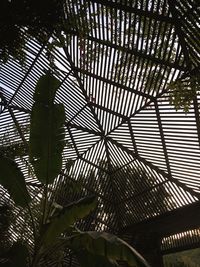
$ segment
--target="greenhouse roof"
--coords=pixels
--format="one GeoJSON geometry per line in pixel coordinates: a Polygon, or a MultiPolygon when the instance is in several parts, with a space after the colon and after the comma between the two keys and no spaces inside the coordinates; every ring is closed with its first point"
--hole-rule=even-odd
{"type": "MultiPolygon", "coordinates": [[[[98,197],[99,203],[95,218],[95,229],[117,232],[123,229],[134,229],[134,225],[153,220],[199,201],[200,193],[200,122],[199,111],[200,97],[195,87],[199,87],[200,57],[200,7],[198,1],[180,0],[125,1],[121,0],[88,0],[84,5],[79,1],[66,1],[66,22],[71,25],[63,34],[65,40],[57,47],[49,52],[49,44],[57,41],[57,35],[50,36],[48,43],[42,44],[26,35],[26,29],[23,29],[26,42],[25,50],[26,56],[23,66],[17,61],[11,58],[0,67],[0,136],[2,145],[28,143],[28,129],[35,85],[41,75],[51,67],[60,84],[56,97],[56,102],[64,104],[67,119],[65,124],[66,134],[66,145],[63,155],[64,161],[62,175],[81,184],[84,189],[82,194],[95,193],[98,197]]],[[[42,185],[30,175],[25,163],[18,160],[25,172],[27,184],[34,195],[39,196],[39,191],[42,185]]],[[[63,199],[70,193],[63,189],[63,199]]],[[[8,194],[4,196],[5,200],[9,198],[8,194]]],[[[190,238],[197,237],[189,233],[190,238]]]]}

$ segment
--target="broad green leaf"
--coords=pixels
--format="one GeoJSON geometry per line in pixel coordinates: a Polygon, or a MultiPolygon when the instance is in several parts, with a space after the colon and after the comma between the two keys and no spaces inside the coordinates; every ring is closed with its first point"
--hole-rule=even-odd
{"type": "Polygon", "coordinates": [[[5,187],[8,190],[9,194],[16,204],[22,207],[26,207],[28,203],[31,199],[26,187],[25,182],[24,176],[20,169],[18,167],[17,163],[14,161],[1,155],[0,156],[0,182],[4,188],[5,187]]]}
{"type": "Polygon", "coordinates": [[[90,232],[82,232],[72,237],[69,244],[74,251],[81,251],[83,248],[91,254],[101,256],[106,258],[111,261],[122,260],[127,262],[129,266],[136,267],[149,267],[148,263],[144,260],[140,254],[127,243],[119,238],[113,235],[106,233],[88,231],[90,232]]]}
{"type": "Polygon", "coordinates": [[[116,261],[106,259],[105,257],[97,255],[92,254],[85,250],[80,251],[82,252],[77,252],[76,255],[81,266],[82,267],[117,267],[119,266],[116,261]]]}
{"type": "Polygon", "coordinates": [[[43,183],[48,184],[52,183],[54,179],[59,173],[62,167],[62,152],[64,148],[65,144],[64,138],[65,134],[64,128],[65,118],[65,113],[63,104],[54,104],[53,101],[58,84],[58,80],[49,74],[48,74],[39,79],[35,93],[34,98],[35,102],[32,109],[31,116],[30,139],[30,159],[35,171],[35,173],[39,181],[43,183]]]}
{"type": "Polygon", "coordinates": [[[43,235],[41,239],[41,243],[44,245],[49,245],[62,233],[79,220],[87,216],[90,212],[94,210],[96,206],[96,197],[92,196],[93,197],[87,197],[83,198],[76,202],[74,202],[60,210],[59,210],[57,214],[51,218],[50,217],[50,222],[43,227],[45,227],[43,235]]]}
{"type": "Polygon", "coordinates": [[[7,253],[6,252],[5,258],[9,259],[7,260],[9,261],[2,266],[9,267],[15,267],[17,266],[22,267],[26,267],[27,265],[28,249],[25,245],[18,241],[19,242],[14,243],[7,253]]]}

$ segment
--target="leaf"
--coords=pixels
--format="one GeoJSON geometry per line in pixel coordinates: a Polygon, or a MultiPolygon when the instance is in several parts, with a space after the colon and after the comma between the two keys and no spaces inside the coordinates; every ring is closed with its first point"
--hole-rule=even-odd
{"type": "Polygon", "coordinates": [[[53,103],[55,97],[56,91],[58,88],[60,83],[58,79],[57,79],[52,75],[51,75],[49,71],[48,73],[42,76],[38,81],[36,86],[35,91],[33,98],[35,102],[45,104],[43,105],[48,105],[53,103]]]}
{"type": "Polygon", "coordinates": [[[0,182],[8,191],[11,197],[17,205],[21,206],[22,207],[26,207],[29,201],[30,203],[31,199],[31,198],[27,190],[23,173],[21,171],[18,167],[17,163],[14,161],[1,155],[0,156],[0,182]]]}
{"type": "Polygon", "coordinates": [[[39,181],[43,183],[48,184],[52,183],[54,179],[59,173],[62,167],[62,152],[64,148],[65,144],[64,138],[65,134],[64,128],[65,118],[65,113],[63,104],[54,104],[53,102],[55,94],[59,81],[55,78],[49,74],[47,74],[40,78],[36,87],[34,98],[35,102],[32,109],[31,116],[30,139],[30,159],[35,171],[37,177],[39,181]]]}
{"type": "Polygon", "coordinates": [[[78,259],[81,266],[84,267],[113,267],[113,266],[117,267],[119,266],[116,261],[109,260],[102,256],[96,255],[90,253],[85,250],[81,250],[83,251],[76,253],[78,259]]]}
{"type": "Polygon", "coordinates": [[[74,202],[60,210],[58,212],[54,217],[50,218],[50,222],[43,227],[45,227],[43,235],[41,241],[44,245],[48,245],[52,243],[59,235],[68,229],[75,223],[77,222],[77,220],[81,219],[87,216],[96,206],[96,197],[92,196],[91,197],[87,197],[83,198],[76,202],[74,202]]]}
{"type": "Polygon", "coordinates": [[[27,266],[26,262],[27,262],[28,253],[29,255],[27,247],[19,241],[13,244],[13,245],[6,254],[5,257],[6,259],[7,257],[8,261],[5,265],[5,266],[14,267],[18,266],[22,267],[26,267],[27,266]]]}
{"type": "Polygon", "coordinates": [[[119,238],[113,235],[106,233],[88,231],[90,232],[82,232],[72,237],[69,244],[72,249],[76,251],[81,251],[83,248],[91,254],[101,256],[106,258],[110,261],[122,260],[127,262],[129,266],[136,267],[149,267],[148,263],[144,260],[140,254],[127,243],[119,238]]]}

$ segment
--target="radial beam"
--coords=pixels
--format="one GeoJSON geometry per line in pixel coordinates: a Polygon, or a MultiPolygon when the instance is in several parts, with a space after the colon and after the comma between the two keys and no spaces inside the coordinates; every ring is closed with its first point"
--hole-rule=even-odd
{"type": "Polygon", "coordinates": [[[116,141],[111,138],[112,137],[107,137],[109,140],[111,142],[124,151],[129,154],[134,158],[138,160],[148,166],[152,169],[156,171],[157,173],[161,174],[164,178],[168,179],[168,181],[175,183],[175,184],[191,194],[193,196],[199,199],[200,198],[200,194],[196,192],[192,189],[190,188],[186,185],[174,178],[169,174],[165,173],[164,171],[160,169],[156,166],[142,157],[133,152],[126,148],[122,145],[116,141]]]}
{"type": "MultiPolygon", "coordinates": [[[[77,71],[70,55],[68,52],[67,47],[63,46],[63,49],[65,53],[67,59],[71,66],[71,68],[73,72],[74,76],[76,79],[83,94],[87,103],[88,103],[88,97],[85,90],[84,85],[83,85],[81,80],[77,71]]],[[[88,105],[95,120],[100,130],[103,132],[103,129],[101,124],[96,114],[93,109],[90,105],[88,105]]]]}
{"type": "Polygon", "coordinates": [[[180,41],[180,46],[181,44],[182,49],[185,59],[189,72],[190,71],[192,70],[192,65],[190,59],[188,50],[184,36],[184,35],[181,29],[181,22],[179,18],[178,12],[176,11],[175,0],[168,0],[169,8],[172,15],[172,19],[175,27],[175,31],[180,41]]]}
{"type": "Polygon", "coordinates": [[[103,77],[90,72],[80,68],[76,67],[74,69],[81,73],[86,75],[92,78],[94,78],[106,83],[110,85],[112,85],[125,90],[129,92],[134,93],[147,98],[153,100],[156,98],[152,96],[143,92],[136,90],[132,88],[126,86],[120,83],[118,83],[109,79],[103,77]]]}
{"type": "Polygon", "coordinates": [[[163,128],[161,119],[158,105],[157,101],[156,99],[154,103],[155,107],[156,115],[159,129],[160,133],[161,140],[164,153],[166,165],[167,167],[168,174],[171,176],[171,171],[168,155],[165,139],[164,132],[163,133],[163,128]]]}
{"type": "Polygon", "coordinates": [[[147,17],[158,20],[167,22],[172,23],[172,21],[171,17],[167,16],[166,17],[163,13],[162,15],[158,13],[147,10],[138,9],[137,7],[127,6],[129,5],[123,5],[120,3],[115,2],[111,1],[103,0],[94,0],[92,1],[103,5],[105,5],[104,6],[112,8],[117,10],[121,10],[127,12],[134,13],[134,14],[142,16],[147,17]]]}
{"type": "Polygon", "coordinates": [[[36,62],[40,56],[43,51],[44,47],[45,47],[46,43],[42,45],[40,49],[32,63],[29,68],[26,72],[22,80],[17,88],[11,98],[7,103],[8,106],[11,102],[12,102],[19,91],[23,85],[27,78],[30,73],[35,65],[36,62]]]}
{"type": "MultiPolygon", "coordinates": [[[[166,61],[159,58],[151,55],[147,55],[147,54],[142,52],[135,49],[132,49],[122,46],[109,42],[111,41],[101,40],[103,39],[93,37],[88,35],[87,37],[86,35],[86,39],[108,47],[113,48],[117,50],[125,52],[131,55],[134,55],[140,58],[142,58],[153,62],[154,63],[155,63],[169,67],[174,68],[181,71],[188,71],[188,68],[185,67],[180,65],[176,62],[172,63],[170,61],[166,61]]],[[[79,35],[78,32],[73,31],[69,31],[70,34],[78,36],[79,35]]]]}

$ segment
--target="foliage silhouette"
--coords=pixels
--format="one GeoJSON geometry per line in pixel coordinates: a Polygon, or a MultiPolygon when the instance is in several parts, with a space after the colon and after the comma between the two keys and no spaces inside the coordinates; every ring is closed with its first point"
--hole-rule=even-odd
{"type": "MultiPolygon", "coordinates": [[[[99,266],[100,262],[109,266],[117,265],[117,260],[126,260],[129,266],[142,267],[148,266],[144,259],[131,247],[126,243],[117,237],[105,233],[87,232],[80,231],[76,226],[77,221],[88,215],[97,206],[97,199],[93,196],[88,196],[65,206],[56,203],[53,198],[51,192],[55,191],[52,184],[60,174],[62,166],[62,153],[64,146],[64,131],[65,115],[63,105],[54,103],[54,99],[59,82],[50,72],[40,78],[36,86],[34,97],[35,102],[31,112],[31,120],[29,150],[30,162],[33,166],[35,174],[43,189],[42,190],[39,202],[32,200],[26,187],[24,176],[16,162],[1,153],[0,156],[0,168],[4,170],[0,174],[0,182],[8,191],[16,206],[21,207],[22,214],[27,209],[30,218],[24,216],[24,221],[29,220],[29,230],[32,234],[32,237],[25,235],[22,241],[18,240],[4,255],[4,259],[8,259],[1,265],[13,267],[19,265],[22,267],[28,266],[32,267],[41,266],[52,256],[52,251],[58,251],[54,255],[54,262],[58,263],[64,259],[64,250],[68,249],[77,255],[81,265],[82,253],[88,253],[88,257],[96,260],[95,264],[92,260],[89,266],[99,266]],[[29,243],[33,244],[33,250],[27,245],[29,243]]],[[[83,261],[83,267],[85,258],[83,261]]]]}

